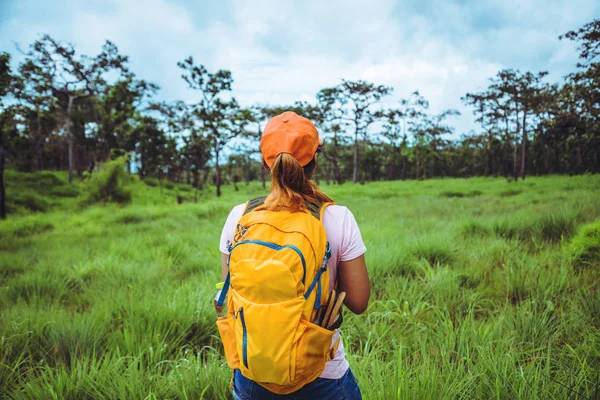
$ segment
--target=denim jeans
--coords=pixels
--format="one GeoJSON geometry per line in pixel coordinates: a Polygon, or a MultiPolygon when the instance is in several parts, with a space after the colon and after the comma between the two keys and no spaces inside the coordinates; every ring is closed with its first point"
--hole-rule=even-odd
{"type": "Polygon", "coordinates": [[[322,400],[336,400],[340,399],[347,400],[361,400],[362,398],[356,379],[349,368],[342,378],[336,380],[332,379],[318,378],[314,381],[306,385],[297,391],[287,395],[281,395],[275,394],[269,391],[255,382],[244,377],[239,370],[234,370],[233,389],[233,395],[236,400],[266,400],[285,399],[302,400],[306,399],[313,400],[317,399],[322,400]]]}

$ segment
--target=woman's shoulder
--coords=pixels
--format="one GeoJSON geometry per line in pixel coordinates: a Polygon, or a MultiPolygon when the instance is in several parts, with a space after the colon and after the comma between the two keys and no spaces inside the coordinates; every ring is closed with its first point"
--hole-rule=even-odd
{"type": "Polygon", "coordinates": [[[338,216],[343,216],[349,213],[351,214],[351,211],[345,206],[337,204],[334,204],[327,206],[325,210],[325,214],[328,214],[338,216]]]}
{"type": "Polygon", "coordinates": [[[235,206],[230,210],[228,217],[228,221],[231,220],[235,220],[235,221],[239,220],[242,216],[245,209],[246,203],[242,203],[235,206]]]}
{"type": "Polygon", "coordinates": [[[336,224],[343,224],[349,221],[355,223],[355,219],[353,214],[349,208],[342,205],[334,204],[326,207],[323,216],[324,223],[335,221],[336,224]]]}

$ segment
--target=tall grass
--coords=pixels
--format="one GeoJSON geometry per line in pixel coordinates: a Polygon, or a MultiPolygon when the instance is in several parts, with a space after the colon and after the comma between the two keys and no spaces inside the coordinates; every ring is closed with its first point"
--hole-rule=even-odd
{"type": "MultiPolygon", "coordinates": [[[[373,294],[367,313],[358,316],[345,312],[342,334],[347,355],[366,399],[492,399],[595,398],[600,367],[600,275],[597,234],[600,208],[598,176],[532,178],[526,183],[490,179],[444,180],[413,182],[382,182],[354,185],[323,187],[338,203],[348,206],[356,216],[368,250],[366,254],[373,294]]],[[[230,399],[230,376],[216,332],[213,307],[214,283],[220,280],[219,232],[231,207],[264,192],[258,183],[240,187],[238,192],[226,184],[222,199],[215,199],[211,189],[196,193],[197,204],[188,188],[177,184],[156,186],[133,179],[124,186],[131,194],[130,205],[105,204],[72,211],[81,198],[67,196],[71,191],[86,194],[80,183],[68,187],[62,174],[8,174],[9,196],[21,187],[49,204],[46,214],[22,209],[0,225],[0,398],[103,399],[230,399]],[[191,196],[188,202],[177,204],[177,195],[191,196]],[[35,188],[43,181],[47,187],[38,193],[35,188]]]]}

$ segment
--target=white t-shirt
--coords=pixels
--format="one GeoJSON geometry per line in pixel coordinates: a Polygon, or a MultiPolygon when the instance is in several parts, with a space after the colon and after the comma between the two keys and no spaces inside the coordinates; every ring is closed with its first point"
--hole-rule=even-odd
{"type": "MultiPolygon", "coordinates": [[[[330,275],[330,289],[333,289],[337,275],[337,267],[340,261],[350,261],[362,255],[367,251],[363,242],[359,228],[353,215],[347,207],[336,205],[331,205],[326,208],[323,215],[323,224],[326,231],[332,255],[328,262],[328,267],[330,275]]],[[[235,206],[231,211],[223,228],[220,241],[220,251],[224,254],[229,254],[229,245],[233,239],[238,221],[242,217],[246,203],[235,206]]],[[[324,370],[320,377],[330,379],[340,379],[348,369],[349,365],[346,359],[343,344],[341,340],[338,349],[334,358],[327,362],[324,370]]],[[[339,330],[333,335],[333,344],[339,336],[339,330]]]]}

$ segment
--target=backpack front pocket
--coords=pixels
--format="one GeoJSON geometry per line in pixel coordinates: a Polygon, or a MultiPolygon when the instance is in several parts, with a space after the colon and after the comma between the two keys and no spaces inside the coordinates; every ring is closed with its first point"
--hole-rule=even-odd
{"type": "Polygon", "coordinates": [[[239,367],[244,376],[257,382],[274,383],[280,385],[289,385],[293,378],[291,374],[292,356],[292,349],[298,324],[303,310],[304,299],[300,297],[292,300],[273,304],[257,304],[244,299],[234,290],[233,294],[234,312],[234,323],[237,355],[239,354],[239,367]]]}
{"type": "Polygon", "coordinates": [[[330,358],[330,350],[332,346],[332,339],[334,332],[309,322],[301,319],[296,336],[297,343],[295,349],[293,366],[294,370],[293,378],[295,383],[302,382],[308,383],[317,378],[322,372],[326,363],[330,358]]]}
{"type": "Polygon", "coordinates": [[[225,355],[228,365],[232,369],[238,369],[240,362],[236,344],[235,331],[235,325],[234,327],[235,319],[230,315],[218,318],[216,323],[224,348],[225,355]]]}

